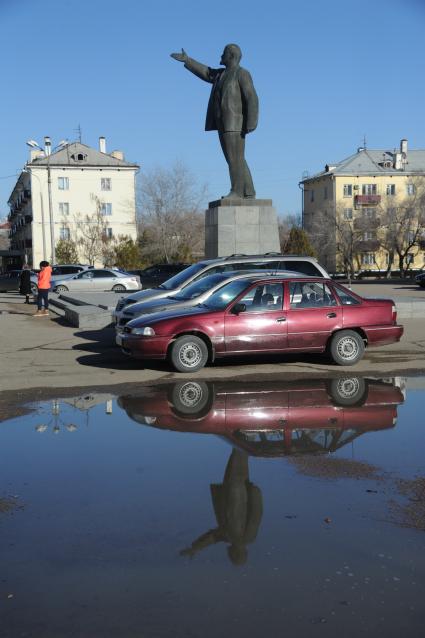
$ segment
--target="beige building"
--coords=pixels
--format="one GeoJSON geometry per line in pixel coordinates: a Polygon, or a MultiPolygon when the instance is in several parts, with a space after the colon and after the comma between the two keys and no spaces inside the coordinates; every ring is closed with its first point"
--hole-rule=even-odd
{"type": "Polygon", "coordinates": [[[135,178],[139,168],[137,164],[125,161],[122,151],[106,152],[106,138],[99,137],[99,151],[80,142],[62,143],[55,152],[51,152],[50,138],[46,137],[44,149],[39,148],[35,142],[27,142],[32,147],[29,161],[19,176],[9,199],[10,211],[8,219],[11,225],[10,236],[12,250],[21,250],[24,260],[36,268],[42,259],[54,262],[57,243],[61,239],[73,239],[80,251],[79,262],[87,263],[87,257],[79,244],[82,235],[89,226],[98,223],[102,224],[102,232],[107,239],[123,236],[137,239],[135,178]]]}
{"type": "Polygon", "coordinates": [[[425,150],[409,150],[407,140],[402,139],[399,148],[392,151],[359,148],[356,153],[338,163],[326,165],[324,171],[302,180],[303,196],[303,226],[310,236],[317,250],[319,259],[330,272],[345,270],[350,260],[353,270],[386,270],[389,264],[394,271],[399,267],[399,253],[405,255],[404,263],[417,270],[425,266],[425,150]]]}

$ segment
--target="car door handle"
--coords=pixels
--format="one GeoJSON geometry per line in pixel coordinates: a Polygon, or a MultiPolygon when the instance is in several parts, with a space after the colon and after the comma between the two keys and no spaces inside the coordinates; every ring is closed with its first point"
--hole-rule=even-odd
{"type": "Polygon", "coordinates": [[[276,318],[276,322],[281,323],[279,322],[284,322],[286,321],[286,317],[281,317],[277,319],[276,318]]]}
{"type": "Polygon", "coordinates": [[[328,313],[327,316],[329,318],[334,318],[338,315],[334,312],[330,312],[332,313],[328,313]]]}

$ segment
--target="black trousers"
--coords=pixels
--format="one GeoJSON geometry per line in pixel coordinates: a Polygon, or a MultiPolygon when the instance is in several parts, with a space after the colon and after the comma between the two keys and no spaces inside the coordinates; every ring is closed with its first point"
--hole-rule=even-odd
{"type": "Polygon", "coordinates": [[[47,310],[49,306],[48,297],[49,289],[39,289],[38,292],[38,298],[37,300],[38,310],[41,310],[44,303],[44,308],[47,310]]]}

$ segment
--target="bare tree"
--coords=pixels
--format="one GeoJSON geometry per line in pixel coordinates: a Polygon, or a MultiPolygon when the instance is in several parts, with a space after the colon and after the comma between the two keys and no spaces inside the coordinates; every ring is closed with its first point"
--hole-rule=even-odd
{"type": "Polygon", "coordinates": [[[102,203],[98,197],[92,194],[91,198],[94,203],[95,209],[92,213],[78,213],[74,216],[75,226],[77,233],[77,245],[83,257],[90,265],[94,265],[96,261],[103,261],[108,252],[108,248],[110,241],[106,235],[107,222],[102,210],[102,203]]]}
{"type": "Polygon", "coordinates": [[[387,267],[387,273],[389,277],[395,261],[402,277],[406,275],[412,264],[409,255],[415,257],[421,252],[425,228],[425,187],[423,179],[417,178],[411,181],[413,193],[394,205],[387,199],[381,204],[379,212],[381,220],[380,244],[388,256],[387,267]]]}
{"type": "Polygon", "coordinates": [[[198,187],[193,177],[184,165],[177,163],[169,169],[157,168],[147,174],[142,175],[138,195],[140,238],[142,253],[146,258],[168,262],[172,260],[189,260],[195,256],[203,255],[204,231],[204,218],[202,212],[206,195],[206,186],[198,187]]]}

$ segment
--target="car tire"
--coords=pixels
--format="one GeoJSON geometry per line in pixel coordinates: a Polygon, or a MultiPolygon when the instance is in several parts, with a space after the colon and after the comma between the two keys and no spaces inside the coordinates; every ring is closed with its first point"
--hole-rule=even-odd
{"type": "Polygon", "coordinates": [[[66,286],[62,285],[59,285],[54,288],[54,292],[58,292],[59,293],[64,292],[68,292],[69,290],[66,286]]]}
{"type": "Polygon", "coordinates": [[[364,342],[361,336],[357,332],[350,330],[343,330],[336,333],[331,340],[329,349],[329,353],[334,363],[343,366],[348,366],[355,365],[363,356],[365,348],[364,342]]]}
{"type": "Polygon", "coordinates": [[[112,287],[112,291],[117,292],[121,292],[126,290],[125,286],[121,284],[117,284],[112,287]]]}
{"type": "Polygon", "coordinates": [[[185,335],[176,339],[171,348],[170,357],[171,362],[175,369],[180,372],[194,372],[202,368],[206,365],[208,358],[208,349],[206,344],[201,338],[191,335],[185,335]]]}
{"type": "Polygon", "coordinates": [[[203,381],[185,381],[173,384],[169,392],[169,400],[172,405],[173,411],[176,415],[182,418],[200,418],[205,416],[210,410],[214,396],[214,389],[213,384],[208,384],[203,381]]]}
{"type": "Polygon", "coordinates": [[[341,377],[336,379],[332,379],[327,382],[327,387],[328,393],[334,405],[340,407],[358,407],[364,404],[368,395],[368,384],[365,379],[358,377],[341,377]]]}

